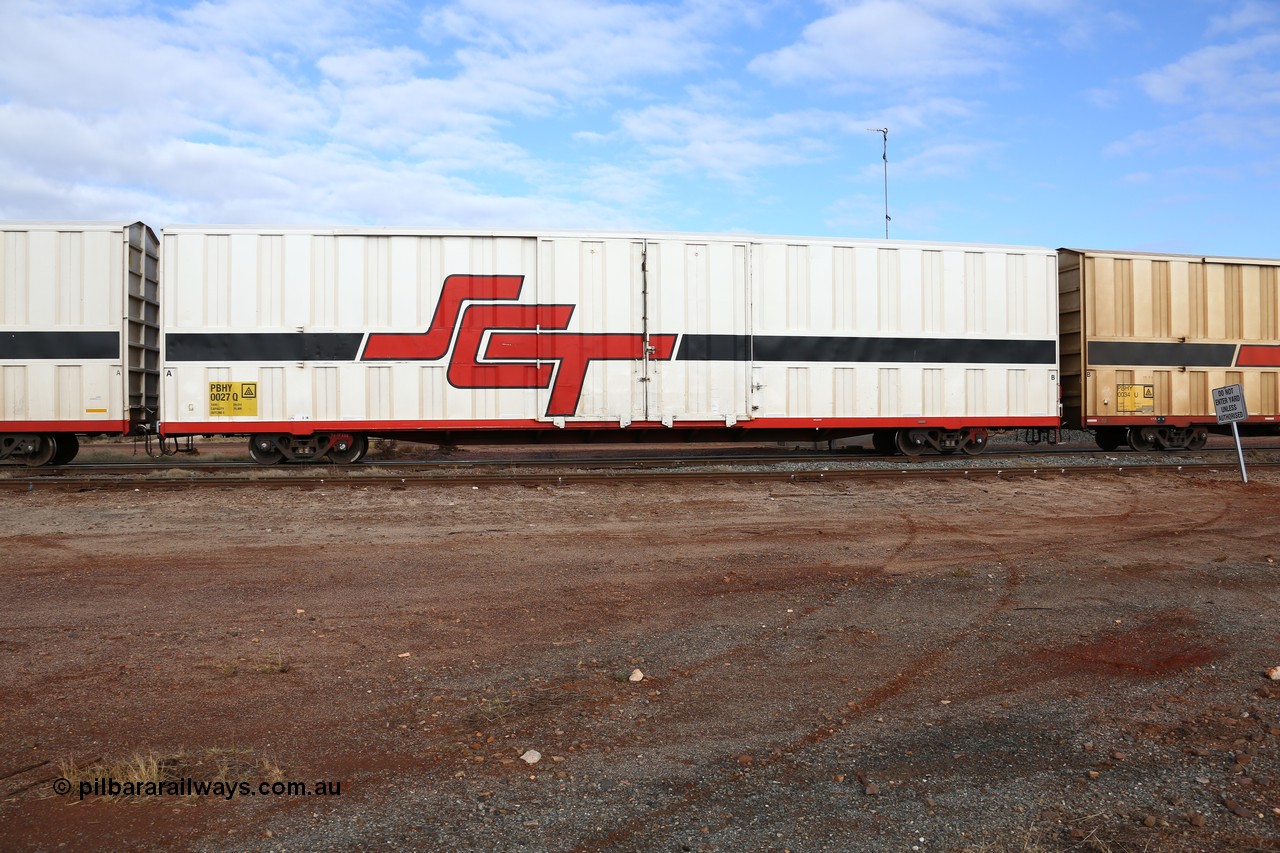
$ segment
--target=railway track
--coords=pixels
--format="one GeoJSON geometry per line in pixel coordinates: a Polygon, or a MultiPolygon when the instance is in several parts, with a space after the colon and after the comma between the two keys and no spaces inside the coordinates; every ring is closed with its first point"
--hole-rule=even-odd
{"type": "MultiPolygon", "coordinates": [[[[0,473],[0,490],[11,491],[145,488],[149,489],[241,486],[285,488],[525,485],[550,486],[604,482],[774,481],[815,482],[854,480],[882,480],[1157,473],[1235,472],[1234,450],[1216,449],[1189,454],[1140,454],[1074,450],[992,453],[978,457],[936,456],[907,459],[865,453],[773,454],[730,456],[662,456],[591,458],[444,459],[424,461],[374,461],[345,466],[329,465],[265,466],[250,462],[164,464],[148,463],[76,464],[57,469],[9,468],[0,473]]],[[[1280,466],[1279,454],[1262,449],[1250,451],[1246,463],[1251,470],[1264,470],[1280,466]]]]}

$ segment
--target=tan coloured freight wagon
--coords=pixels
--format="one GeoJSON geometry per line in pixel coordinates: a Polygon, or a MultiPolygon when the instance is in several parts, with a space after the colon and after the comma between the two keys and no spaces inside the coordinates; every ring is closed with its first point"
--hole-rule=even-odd
{"type": "Polygon", "coordinates": [[[1231,258],[1065,249],[1059,249],[1060,342],[1063,407],[1066,427],[1096,431],[1099,446],[1112,450],[1126,442],[1135,449],[1201,447],[1216,421],[1211,389],[1239,383],[1244,386],[1249,417],[1243,426],[1266,430],[1280,426],[1280,260],[1231,258]]]}

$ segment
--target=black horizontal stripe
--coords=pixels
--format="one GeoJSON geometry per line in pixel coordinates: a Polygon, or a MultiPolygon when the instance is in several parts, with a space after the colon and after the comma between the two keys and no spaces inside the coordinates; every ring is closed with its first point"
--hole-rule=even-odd
{"type": "Polygon", "coordinates": [[[363,333],[171,333],[166,336],[166,361],[183,362],[305,361],[355,361],[363,337],[363,333]]]}
{"type": "Polygon", "coordinates": [[[1088,363],[1092,365],[1139,366],[1184,366],[1227,367],[1233,364],[1236,348],[1236,344],[1205,344],[1104,341],[1090,341],[1088,345],[1088,363]]]}
{"type": "Polygon", "coordinates": [[[91,359],[121,359],[120,333],[111,331],[44,331],[6,332],[0,331],[0,359],[23,359],[27,360],[48,359],[84,360],[91,359]]]}
{"type": "Polygon", "coordinates": [[[751,341],[750,336],[716,334],[694,335],[687,334],[682,337],[676,356],[676,360],[704,361],[746,361],[750,359],[751,341]]]}
{"type": "Polygon", "coordinates": [[[808,336],[684,335],[676,356],[677,360],[737,360],[759,362],[915,363],[1056,364],[1056,341],[955,338],[915,338],[808,336]]]}

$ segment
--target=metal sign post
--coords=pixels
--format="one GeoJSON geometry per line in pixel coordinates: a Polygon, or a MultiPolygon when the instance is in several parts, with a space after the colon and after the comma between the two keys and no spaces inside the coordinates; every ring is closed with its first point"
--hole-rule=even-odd
{"type": "Polygon", "coordinates": [[[1247,418],[1247,408],[1245,402],[1242,384],[1235,384],[1212,389],[1212,394],[1215,406],[1218,425],[1230,423],[1236,447],[1243,482],[1247,484],[1248,480],[1238,431],[1237,422],[1247,418]]]}

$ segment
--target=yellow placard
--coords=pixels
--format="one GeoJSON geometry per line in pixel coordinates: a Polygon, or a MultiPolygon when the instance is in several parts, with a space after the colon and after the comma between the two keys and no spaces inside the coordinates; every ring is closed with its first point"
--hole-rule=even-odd
{"type": "Polygon", "coordinates": [[[256,417],[258,413],[257,382],[209,382],[209,411],[211,417],[241,417],[245,416],[256,417]]]}
{"type": "Polygon", "coordinates": [[[1116,410],[1118,414],[1154,414],[1154,385],[1148,384],[1118,384],[1116,388],[1116,410]]]}

